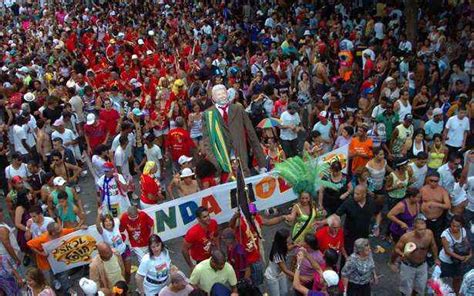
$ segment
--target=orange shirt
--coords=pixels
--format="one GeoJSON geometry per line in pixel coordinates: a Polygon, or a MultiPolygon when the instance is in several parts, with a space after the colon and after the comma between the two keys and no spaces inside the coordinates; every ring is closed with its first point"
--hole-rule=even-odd
{"type": "Polygon", "coordinates": [[[365,166],[369,160],[373,157],[373,143],[372,139],[368,138],[365,141],[361,142],[359,138],[360,137],[353,137],[349,146],[349,154],[353,155],[356,153],[364,154],[368,157],[366,158],[358,156],[353,156],[352,159],[352,172],[355,172],[357,168],[365,166]]]}
{"type": "MultiPolygon", "coordinates": [[[[44,250],[42,245],[45,243],[50,241],[51,239],[47,231],[39,236],[27,242],[27,244],[31,249],[35,249],[41,252],[45,251],[44,250]]],[[[36,254],[36,259],[37,265],[40,270],[44,270],[46,271],[51,269],[51,268],[47,259],[47,255],[46,257],[38,254],[36,254]]],[[[70,228],[64,228],[61,233],[60,237],[64,236],[77,230],[70,228]]]]}

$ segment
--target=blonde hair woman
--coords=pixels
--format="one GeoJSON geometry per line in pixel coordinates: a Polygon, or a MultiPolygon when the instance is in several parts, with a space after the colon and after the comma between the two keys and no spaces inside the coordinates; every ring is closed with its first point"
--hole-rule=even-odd
{"type": "Polygon", "coordinates": [[[142,209],[150,207],[156,204],[160,201],[164,199],[164,197],[161,192],[161,187],[159,181],[155,179],[155,174],[157,170],[157,164],[153,161],[148,161],[145,165],[140,180],[141,191],[140,204],[142,209]]]}

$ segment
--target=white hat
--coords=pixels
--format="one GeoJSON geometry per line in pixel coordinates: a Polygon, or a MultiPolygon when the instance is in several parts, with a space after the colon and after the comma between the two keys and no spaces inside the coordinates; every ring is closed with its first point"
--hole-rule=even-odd
{"type": "Polygon", "coordinates": [[[71,80],[68,80],[66,83],[66,85],[68,88],[72,88],[76,86],[76,85],[75,81],[71,80]]]}
{"type": "Polygon", "coordinates": [[[259,10],[255,13],[258,15],[262,16],[263,14],[264,13],[260,10],[259,10]]]}
{"type": "Polygon", "coordinates": [[[55,177],[53,180],[53,185],[56,186],[61,186],[65,184],[66,182],[66,180],[62,177],[55,177]]]}
{"type": "Polygon", "coordinates": [[[86,118],[86,123],[87,125],[91,125],[95,122],[96,116],[95,118],[95,114],[91,113],[89,113],[86,118]]]}
{"type": "Polygon", "coordinates": [[[184,168],[181,172],[181,173],[180,177],[183,178],[194,176],[194,175],[193,171],[189,168],[184,168]]]}
{"type": "Polygon", "coordinates": [[[321,111],[318,116],[321,117],[326,118],[327,114],[327,112],[325,111],[321,111]]]}
{"type": "Polygon", "coordinates": [[[186,163],[189,162],[194,158],[190,157],[186,156],[187,155],[183,155],[179,157],[178,162],[181,166],[182,165],[186,163]]]}
{"type": "Polygon", "coordinates": [[[64,121],[60,118],[61,119],[57,119],[53,124],[53,126],[57,127],[63,125],[64,125],[64,121]]]}
{"type": "Polygon", "coordinates": [[[311,34],[310,30],[305,30],[304,35],[305,36],[311,36],[311,34]]]}
{"type": "Polygon", "coordinates": [[[122,32],[119,32],[117,36],[119,38],[124,38],[125,36],[126,35],[122,32]]]}
{"type": "Polygon", "coordinates": [[[35,95],[33,93],[29,92],[27,93],[26,93],[23,97],[25,101],[30,102],[34,101],[35,99],[35,95]]]}
{"type": "Polygon", "coordinates": [[[25,66],[23,66],[19,68],[18,71],[25,73],[28,73],[29,72],[29,68],[25,66]]]}
{"type": "Polygon", "coordinates": [[[138,56],[135,54],[133,54],[131,58],[133,59],[131,60],[138,59],[138,56]]]}
{"type": "Polygon", "coordinates": [[[140,45],[144,45],[144,43],[143,39],[139,38],[141,39],[138,39],[137,43],[140,45]]]}
{"type": "Polygon", "coordinates": [[[147,50],[146,53],[147,55],[151,55],[153,52],[151,50],[147,50]]]}
{"type": "Polygon", "coordinates": [[[94,281],[84,277],[80,279],[79,284],[79,285],[83,292],[87,295],[94,295],[98,292],[98,288],[96,283],[94,281]]]}
{"type": "Polygon", "coordinates": [[[435,108],[433,111],[433,116],[442,115],[443,113],[442,109],[440,108],[435,108]]]}
{"type": "Polygon", "coordinates": [[[395,79],[393,77],[389,76],[385,79],[385,83],[386,82],[394,81],[395,79]]]}
{"type": "Polygon", "coordinates": [[[331,270],[327,270],[323,272],[323,277],[328,287],[335,286],[337,286],[339,282],[339,277],[337,273],[335,271],[331,270]]]}
{"type": "Polygon", "coordinates": [[[7,72],[8,71],[8,67],[6,66],[4,66],[0,69],[4,72],[7,72]]]}
{"type": "Polygon", "coordinates": [[[155,34],[156,33],[152,30],[149,30],[148,33],[149,36],[154,36],[155,34]]]}

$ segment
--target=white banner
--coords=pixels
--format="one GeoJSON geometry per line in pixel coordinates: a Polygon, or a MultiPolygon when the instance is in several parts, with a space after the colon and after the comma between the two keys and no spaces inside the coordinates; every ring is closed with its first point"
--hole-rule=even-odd
{"type": "MultiPolygon", "coordinates": [[[[155,233],[159,235],[163,240],[167,240],[183,236],[190,227],[196,223],[195,211],[200,205],[208,208],[212,218],[216,219],[219,224],[224,223],[229,221],[234,213],[235,205],[231,204],[231,197],[236,195],[236,182],[231,182],[220,185],[183,197],[145,209],[144,211],[154,219],[155,223],[155,233]]],[[[246,178],[245,181],[249,189],[254,191],[255,203],[259,211],[280,205],[298,198],[297,197],[283,179],[274,176],[269,173],[246,178]]],[[[348,157],[348,144],[321,156],[319,162],[330,162],[337,159],[341,162],[343,170],[347,173],[348,157]]]]}
{"type": "Polygon", "coordinates": [[[43,248],[48,255],[48,260],[54,274],[61,272],[90,263],[97,253],[96,248],[96,244],[103,241],[95,226],[89,226],[89,228],[85,230],[79,230],[59,238],[43,244],[43,248]]]}

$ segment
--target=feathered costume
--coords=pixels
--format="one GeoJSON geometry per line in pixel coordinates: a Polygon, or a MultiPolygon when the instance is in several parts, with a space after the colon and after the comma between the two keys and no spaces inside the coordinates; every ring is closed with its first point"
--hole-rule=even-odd
{"type": "MultiPolygon", "coordinates": [[[[316,193],[320,186],[335,188],[335,185],[331,182],[322,180],[322,177],[329,175],[329,163],[318,163],[318,159],[312,159],[309,156],[304,158],[311,159],[308,161],[304,161],[302,157],[296,156],[297,157],[290,158],[283,162],[275,165],[274,173],[284,178],[288,184],[292,186],[294,192],[299,196],[303,193],[306,192],[310,194],[313,199],[316,195],[316,193]]],[[[322,217],[322,211],[316,209],[311,200],[311,211],[309,215],[304,214],[300,209],[298,204],[293,205],[299,209],[300,214],[293,227],[292,234],[292,238],[295,243],[304,240],[305,233],[306,234],[313,230],[314,221],[322,217]]]]}

